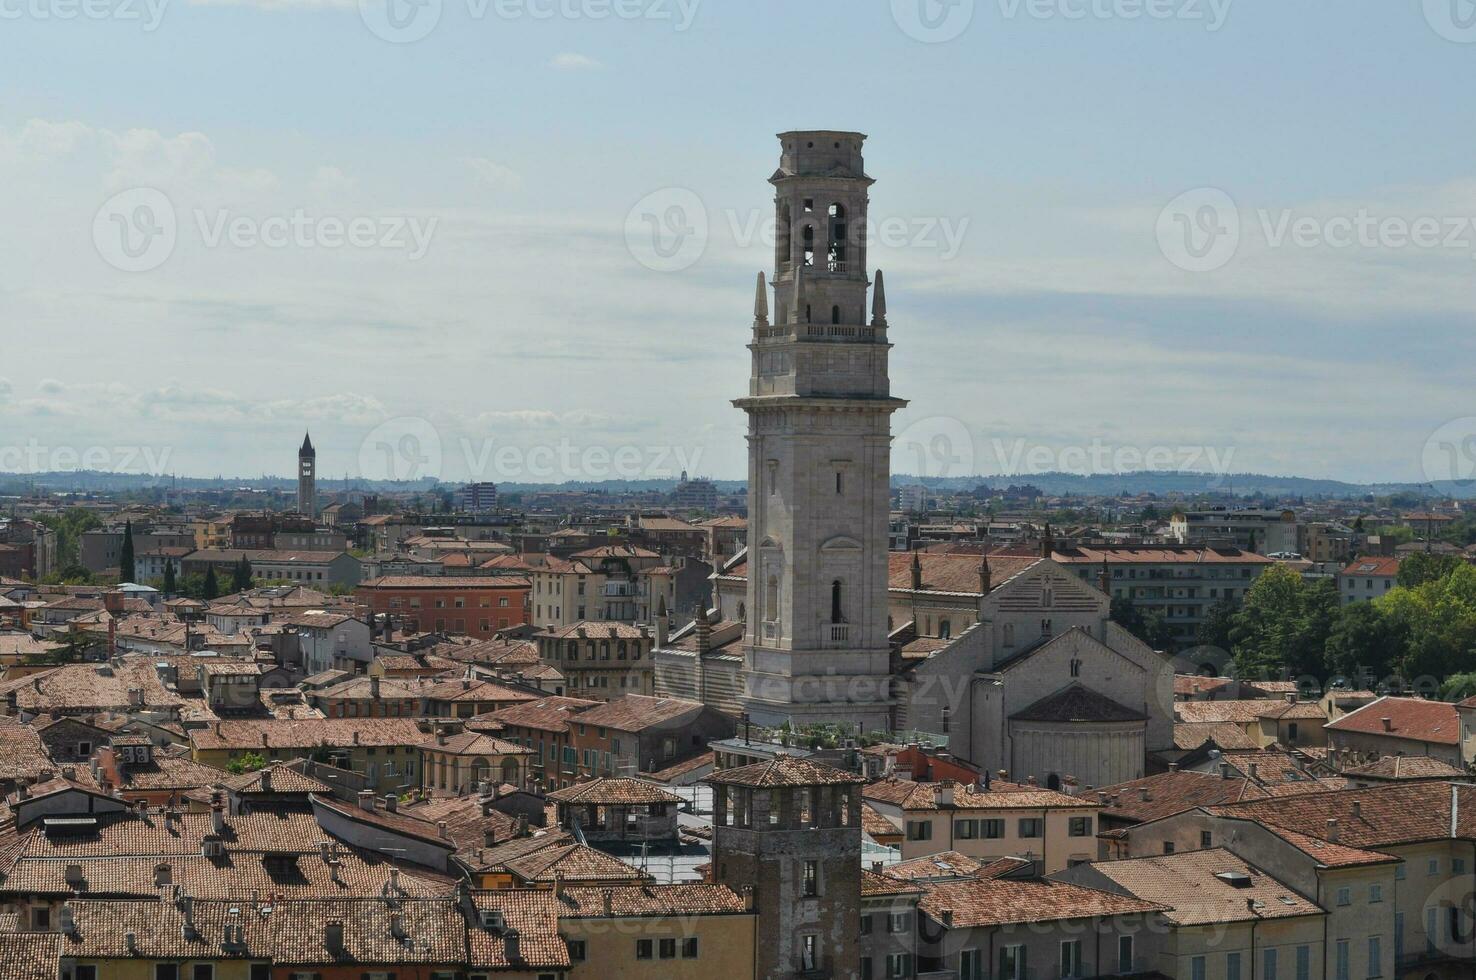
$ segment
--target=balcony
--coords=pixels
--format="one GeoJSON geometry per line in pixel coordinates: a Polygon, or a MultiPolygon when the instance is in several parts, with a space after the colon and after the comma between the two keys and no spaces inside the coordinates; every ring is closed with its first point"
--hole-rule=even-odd
{"type": "Polygon", "coordinates": [[[637,583],[623,582],[607,582],[602,585],[601,594],[606,597],[617,598],[636,598],[639,594],[639,587],[637,583]]]}
{"type": "Polygon", "coordinates": [[[762,637],[766,640],[777,640],[779,636],[779,623],[776,621],[767,621],[762,623],[762,637]]]}
{"type": "Polygon", "coordinates": [[[850,642],[850,624],[842,623],[832,623],[825,626],[828,631],[828,639],[831,644],[836,645],[842,645],[850,642]]]}

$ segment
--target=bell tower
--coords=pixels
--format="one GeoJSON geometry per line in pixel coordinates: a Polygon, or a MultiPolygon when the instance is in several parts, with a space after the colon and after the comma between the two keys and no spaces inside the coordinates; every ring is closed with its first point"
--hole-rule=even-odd
{"type": "Polygon", "coordinates": [[[781,161],[770,181],[775,188],[776,248],[772,284],[759,273],[751,341],[751,377],[748,397],[735,401],[749,416],[749,544],[744,705],[752,718],[762,724],[836,723],[876,730],[890,729],[889,652],[886,630],[888,553],[890,415],[907,403],[889,394],[886,300],[880,271],[873,286],[868,277],[865,234],[870,185],[862,157],[863,133],[799,130],[780,134],[781,161]]]}
{"type": "Polygon", "coordinates": [[[306,432],[304,441],[299,450],[298,458],[297,512],[309,517],[317,517],[315,478],[316,453],[309,436],[306,432]]]}

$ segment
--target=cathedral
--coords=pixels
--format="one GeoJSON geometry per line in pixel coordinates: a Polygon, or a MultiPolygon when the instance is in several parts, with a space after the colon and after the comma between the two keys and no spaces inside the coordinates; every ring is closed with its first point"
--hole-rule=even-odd
{"type": "Polygon", "coordinates": [[[838,725],[866,732],[923,732],[946,737],[951,753],[981,767],[1048,784],[1106,785],[1142,776],[1146,752],[1172,748],[1172,669],[1168,661],[1109,620],[1109,596],[1044,556],[889,553],[891,414],[907,403],[890,393],[888,320],[883,275],[869,276],[864,232],[872,180],[865,172],[859,132],[804,131],[782,133],[780,166],[773,176],[777,230],[773,277],[758,276],[750,341],[751,373],[748,395],[733,402],[748,415],[748,547],[714,570],[714,605],[668,638],[662,630],[653,656],[657,694],[698,699],[762,725],[838,725]]]}

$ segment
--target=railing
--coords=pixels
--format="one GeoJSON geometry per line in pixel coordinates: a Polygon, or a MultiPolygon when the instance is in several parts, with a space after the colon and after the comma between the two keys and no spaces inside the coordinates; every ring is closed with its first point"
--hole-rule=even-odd
{"type": "Polygon", "coordinates": [[[800,336],[810,339],[876,340],[876,329],[869,326],[807,323],[800,325],[800,336]]]}
{"type": "Polygon", "coordinates": [[[605,583],[602,587],[602,595],[609,597],[634,597],[638,595],[638,586],[633,583],[620,583],[605,583]]]}
{"type": "Polygon", "coordinates": [[[764,639],[777,639],[779,634],[779,625],[777,621],[767,621],[762,624],[762,634],[764,639]]]}
{"type": "Polygon", "coordinates": [[[845,643],[849,642],[850,636],[849,624],[839,623],[828,624],[829,636],[830,643],[845,643]]]}

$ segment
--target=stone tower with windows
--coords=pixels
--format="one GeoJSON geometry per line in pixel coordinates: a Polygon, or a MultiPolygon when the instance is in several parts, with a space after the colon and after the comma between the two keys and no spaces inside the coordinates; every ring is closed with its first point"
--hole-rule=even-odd
{"type": "Polygon", "coordinates": [[[711,868],[712,880],[742,893],[749,888],[758,917],[755,977],[761,980],[810,977],[843,980],[859,976],[858,932],[861,900],[861,777],[843,770],[782,755],[773,761],[715,772],[707,781],[713,787],[714,825],[711,868]]]}
{"type": "Polygon", "coordinates": [[[762,724],[834,723],[880,730],[890,728],[889,653],[886,628],[888,559],[890,415],[906,403],[890,396],[886,306],[881,272],[869,283],[864,230],[872,180],[864,171],[861,133],[826,131],[781,133],[781,163],[773,177],[777,225],[775,266],[771,285],[759,274],[751,343],[752,363],[749,395],[734,402],[749,415],[748,572],[743,700],[750,717],[762,724]]]}
{"type": "Polygon", "coordinates": [[[298,459],[297,512],[309,517],[317,517],[315,477],[316,453],[309,436],[306,432],[304,441],[299,450],[298,459]]]}

